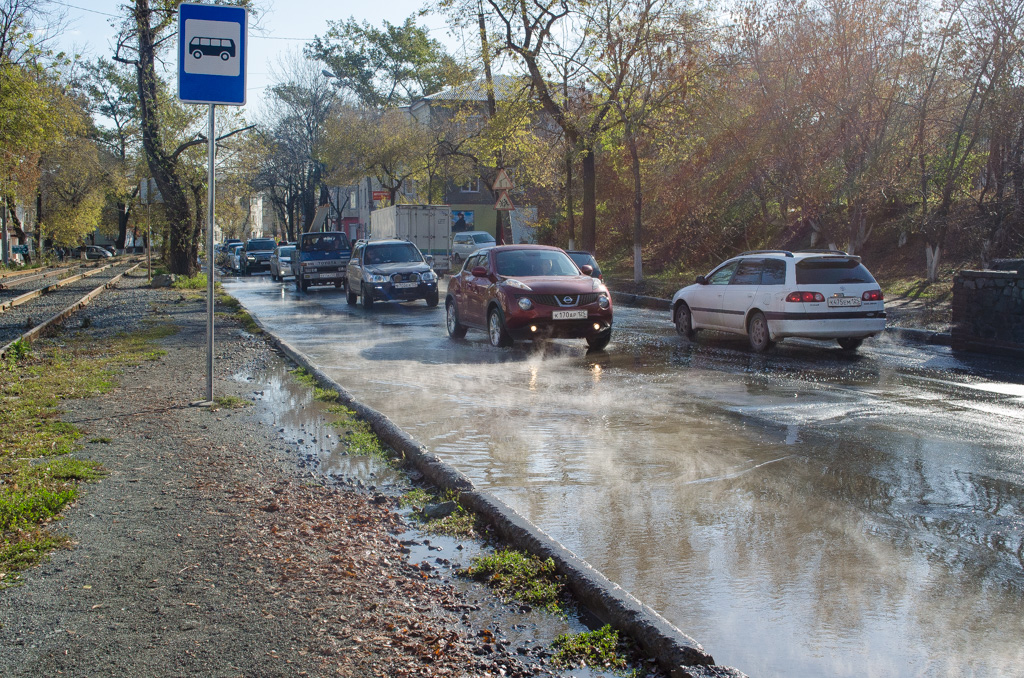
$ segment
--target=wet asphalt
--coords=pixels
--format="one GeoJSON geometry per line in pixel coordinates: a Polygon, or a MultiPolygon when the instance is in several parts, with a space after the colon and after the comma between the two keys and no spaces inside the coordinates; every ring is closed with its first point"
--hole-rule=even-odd
{"type": "Polygon", "coordinates": [[[750,353],[744,339],[704,332],[691,344],[676,336],[666,312],[617,306],[612,344],[603,352],[589,353],[581,340],[493,349],[481,331],[454,342],[445,335],[443,307],[430,309],[422,302],[376,305],[372,311],[347,305],[344,293],[324,287],[299,295],[294,286],[259,277],[224,280],[225,286],[269,330],[301,351],[361,400],[388,415],[418,439],[703,644],[716,660],[755,676],[1017,675],[1024,664],[1024,554],[1024,365],[1012,359],[952,352],[948,347],[870,339],[852,356],[831,343],[788,339],[763,356],[750,353]]]}

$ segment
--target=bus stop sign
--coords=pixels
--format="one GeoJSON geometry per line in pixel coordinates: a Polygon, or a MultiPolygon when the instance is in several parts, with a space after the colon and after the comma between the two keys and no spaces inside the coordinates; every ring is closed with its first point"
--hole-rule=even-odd
{"type": "Polygon", "coordinates": [[[179,6],[178,78],[179,82],[179,99],[186,103],[236,105],[244,105],[246,100],[247,12],[245,8],[185,3],[179,6]]]}

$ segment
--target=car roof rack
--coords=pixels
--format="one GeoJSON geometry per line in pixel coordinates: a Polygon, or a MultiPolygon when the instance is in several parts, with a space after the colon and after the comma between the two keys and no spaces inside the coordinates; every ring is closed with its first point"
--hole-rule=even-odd
{"type": "Polygon", "coordinates": [[[741,256],[757,254],[781,254],[787,257],[792,257],[794,256],[792,252],[787,250],[753,250],[749,251],[745,251],[736,256],[741,256]]]}
{"type": "Polygon", "coordinates": [[[846,256],[850,255],[845,251],[828,248],[826,249],[819,249],[809,248],[807,249],[801,249],[796,251],[799,253],[832,254],[846,256]]]}

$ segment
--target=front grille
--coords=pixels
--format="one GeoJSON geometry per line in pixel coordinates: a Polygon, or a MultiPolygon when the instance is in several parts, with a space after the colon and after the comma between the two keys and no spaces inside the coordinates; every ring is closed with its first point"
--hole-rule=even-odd
{"type": "Polygon", "coordinates": [[[393,283],[406,282],[419,282],[420,278],[419,274],[415,272],[410,272],[406,273],[396,273],[391,276],[391,280],[393,283]]]}
{"type": "Polygon", "coordinates": [[[525,295],[536,304],[560,307],[567,307],[582,306],[595,303],[600,296],[597,292],[578,295],[525,295]]]}

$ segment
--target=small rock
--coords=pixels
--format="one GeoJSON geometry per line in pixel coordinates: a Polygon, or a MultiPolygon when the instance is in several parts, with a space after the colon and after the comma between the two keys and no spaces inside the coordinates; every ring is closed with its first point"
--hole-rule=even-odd
{"type": "Polygon", "coordinates": [[[423,510],[424,517],[429,520],[442,519],[452,514],[457,509],[458,505],[455,501],[447,501],[439,504],[431,504],[426,506],[423,510]]]}

